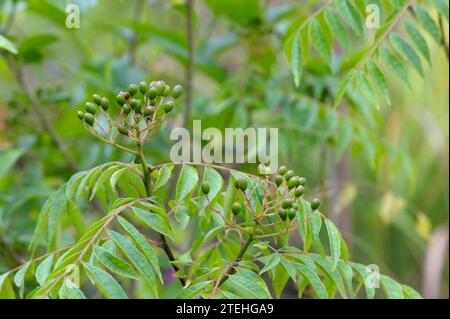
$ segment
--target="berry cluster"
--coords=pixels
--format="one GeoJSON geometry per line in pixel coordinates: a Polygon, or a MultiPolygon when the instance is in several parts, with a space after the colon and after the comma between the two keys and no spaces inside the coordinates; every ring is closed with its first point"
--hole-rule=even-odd
{"type": "MultiPolygon", "coordinates": [[[[276,209],[276,215],[284,222],[288,220],[294,220],[299,208],[299,200],[303,195],[305,191],[306,179],[303,177],[296,176],[294,170],[289,170],[286,166],[282,166],[278,170],[274,179],[274,182],[277,187],[277,191],[280,195],[281,200],[276,209]]],[[[235,188],[243,192],[247,191],[248,185],[248,179],[241,177],[233,180],[235,188]]],[[[242,206],[239,202],[235,202],[231,208],[232,213],[236,216],[240,214],[243,210],[242,206]]],[[[313,199],[310,204],[313,211],[318,209],[320,206],[320,200],[316,199],[313,199]]],[[[202,187],[202,189],[205,194],[208,189],[207,185],[204,191],[202,187]]]]}
{"type": "Polygon", "coordinates": [[[180,85],[176,85],[172,88],[163,81],[154,81],[149,84],[145,80],[138,84],[130,84],[127,91],[120,92],[116,97],[116,102],[120,109],[119,117],[119,121],[113,120],[110,114],[110,101],[105,97],[94,93],[92,101],[85,104],[84,111],[78,111],[77,115],[92,133],[98,136],[98,134],[109,136],[108,142],[114,140],[112,136],[114,127],[122,135],[127,136],[136,142],[140,143],[147,133],[159,124],[163,119],[165,114],[171,112],[175,106],[175,102],[182,94],[183,89],[180,85]],[[100,113],[105,117],[109,125],[108,131],[98,123],[96,131],[94,128],[97,118],[100,113]]]}
{"type": "MultiPolygon", "coordinates": [[[[287,197],[281,202],[281,206],[278,211],[279,217],[284,221],[288,220],[286,219],[292,220],[295,218],[298,207],[298,199],[302,197],[305,191],[306,179],[305,177],[296,176],[294,170],[290,170],[285,166],[283,166],[278,169],[277,174],[275,178],[275,183],[279,189],[281,187],[287,188],[287,197]]],[[[320,206],[320,199],[313,199],[311,202],[311,206],[312,210],[317,210],[320,206]]]]}

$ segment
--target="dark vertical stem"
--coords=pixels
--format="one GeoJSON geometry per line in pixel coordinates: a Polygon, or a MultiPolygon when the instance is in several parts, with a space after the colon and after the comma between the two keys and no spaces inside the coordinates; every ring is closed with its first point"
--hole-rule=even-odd
{"type": "MultiPolygon", "coordinates": [[[[241,248],[235,260],[234,259],[234,263],[238,263],[241,260],[253,241],[254,239],[254,235],[257,229],[258,225],[255,223],[254,227],[252,232],[247,239],[247,240],[241,248]]],[[[219,287],[228,279],[230,274],[232,274],[233,270],[234,270],[234,266],[233,266],[228,269],[228,270],[223,277],[219,283],[218,286],[219,287]]]]}
{"type": "Polygon", "coordinates": [[[446,40],[446,36],[445,31],[444,22],[441,14],[439,14],[439,24],[441,31],[441,43],[443,47],[446,54],[447,60],[449,60],[449,45],[446,40]]]}
{"type": "Polygon", "coordinates": [[[186,4],[187,6],[187,25],[186,27],[188,47],[188,57],[186,73],[186,103],[184,111],[183,120],[183,127],[186,127],[189,121],[191,116],[192,102],[193,80],[194,64],[195,57],[194,46],[193,23],[194,0],[187,0],[186,4]]]}
{"type": "MultiPolygon", "coordinates": [[[[158,233],[162,244],[162,247],[170,262],[174,271],[175,271],[175,275],[179,280],[182,285],[185,286],[186,282],[184,278],[179,276],[180,269],[175,263],[176,259],[168,243],[165,235],[158,233]]],[[[138,142],[137,146],[140,159],[144,175],[143,180],[146,190],[146,194],[149,198],[151,195],[151,183],[150,172],[147,164],[144,157],[143,153],[142,144],[138,142]]]]}

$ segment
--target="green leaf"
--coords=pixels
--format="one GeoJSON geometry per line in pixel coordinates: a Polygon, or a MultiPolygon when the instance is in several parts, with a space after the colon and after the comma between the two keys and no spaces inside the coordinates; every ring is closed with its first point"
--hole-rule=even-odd
{"type": "Polygon", "coordinates": [[[1,155],[0,153],[0,177],[1,177],[8,172],[19,158],[24,154],[25,150],[26,149],[14,149],[2,153],[1,155]]]}
{"type": "Polygon", "coordinates": [[[175,298],[178,299],[191,299],[202,293],[206,290],[210,290],[212,287],[212,281],[205,281],[190,286],[187,288],[183,289],[183,291],[175,298]]]}
{"type": "Polygon", "coordinates": [[[309,222],[311,226],[312,239],[313,239],[312,243],[317,252],[323,256],[325,255],[325,251],[322,245],[320,238],[320,233],[322,226],[322,220],[321,215],[317,212],[319,211],[315,211],[311,213],[311,218],[310,216],[309,222]]]}
{"type": "Polygon", "coordinates": [[[111,271],[121,276],[133,279],[137,279],[137,274],[133,269],[127,262],[116,256],[115,256],[110,252],[104,248],[100,246],[95,245],[93,250],[94,254],[101,264],[107,268],[111,271]]]}
{"type": "Polygon", "coordinates": [[[58,293],[60,298],[63,299],[87,299],[83,292],[78,288],[74,287],[68,287],[68,284],[65,282],[61,287],[58,293]]]}
{"type": "Polygon", "coordinates": [[[181,171],[176,187],[176,194],[175,199],[177,203],[183,200],[192,193],[197,185],[199,179],[198,174],[196,169],[192,167],[187,165],[183,165],[181,171]]]}
{"type": "Polygon", "coordinates": [[[177,206],[175,210],[175,218],[180,225],[181,230],[185,229],[188,224],[190,219],[190,214],[189,216],[190,210],[188,207],[184,206],[177,206]]]}
{"type": "Polygon", "coordinates": [[[428,32],[438,45],[440,45],[441,41],[441,32],[439,27],[428,13],[426,10],[419,6],[415,6],[414,11],[419,21],[422,25],[424,29],[428,32]]]}
{"type": "Polygon", "coordinates": [[[152,247],[146,239],[144,235],[137,230],[134,226],[125,219],[119,216],[118,220],[120,224],[123,228],[130,236],[135,243],[140,249],[144,254],[147,259],[157,274],[162,284],[163,283],[163,279],[159,265],[157,255],[152,247]]]}
{"type": "Polygon", "coordinates": [[[173,170],[173,166],[171,165],[169,166],[164,166],[156,172],[153,172],[152,175],[155,176],[156,174],[156,181],[153,186],[153,191],[156,191],[166,184],[169,179],[170,179],[172,170],[173,170]]]}
{"type": "Polygon", "coordinates": [[[325,12],[324,16],[327,24],[332,34],[337,40],[346,53],[349,51],[349,43],[348,34],[337,13],[332,8],[328,7],[325,12]]]}
{"type": "Polygon", "coordinates": [[[399,58],[394,54],[392,53],[387,49],[381,46],[380,51],[380,55],[383,61],[390,69],[393,72],[401,79],[410,86],[409,77],[407,72],[403,64],[399,58]]]}
{"type": "Polygon", "coordinates": [[[313,290],[320,299],[328,299],[328,294],[326,289],[324,285],[320,279],[317,273],[313,271],[308,267],[302,264],[296,262],[292,262],[292,266],[305,278],[313,290]]]}
{"type": "Polygon", "coordinates": [[[152,268],[145,256],[141,254],[137,248],[126,238],[120,234],[111,230],[108,230],[108,236],[112,239],[123,255],[127,257],[127,258],[138,271],[149,285],[153,291],[156,297],[158,296],[157,287],[157,282],[155,276],[151,270],[152,268]]]}
{"type": "Polygon", "coordinates": [[[110,184],[112,189],[115,189],[118,181],[121,177],[121,176],[129,169],[125,167],[113,173],[110,178],[110,184]]]}
{"type": "Polygon", "coordinates": [[[335,95],[334,102],[334,106],[336,109],[339,105],[341,101],[347,90],[347,88],[349,84],[353,79],[355,77],[356,73],[355,71],[351,71],[341,83],[338,88],[335,95]]]}
{"type": "Polygon", "coordinates": [[[362,36],[364,33],[364,24],[362,15],[359,12],[357,8],[353,5],[351,1],[347,0],[338,0],[336,3],[336,7],[339,13],[347,24],[349,25],[358,36],[362,36]]]}
{"type": "Polygon", "coordinates": [[[280,297],[289,279],[289,274],[285,270],[282,264],[278,264],[275,268],[274,270],[274,274],[272,279],[272,283],[273,289],[277,298],[281,298],[280,297]]]}
{"type": "Polygon", "coordinates": [[[266,256],[266,261],[264,262],[265,264],[263,268],[259,273],[260,275],[272,269],[277,266],[280,262],[281,260],[279,255],[277,254],[279,253],[275,253],[270,256],[266,256]]]}
{"type": "Polygon", "coordinates": [[[428,62],[430,65],[431,63],[431,57],[428,45],[425,39],[422,35],[411,22],[407,21],[405,24],[406,30],[409,36],[423,56],[428,62]]]}
{"type": "Polygon", "coordinates": [[[37,281],[40,285],[44,284],[50,272],[53,261],[53,255],[46,257],[37,267],[35,272],[35,276],[37,281]]]}
{"type": "Polygon", "coordinates": [[[325,219],[325,224],[328,235],[332,262],[332,270],[334,270],[335,269],[340,258],[341,246],[340,234],[339,231],[333,222],[329,219],[325,219]]]}
{"type": "Polygon", "coordinates": [[[90,276],[89,276],[94,283],[96,287],[102,294],[104,296],[109,299],[128,299],[127,295],[117,281],[108,273],[92,264],[84,263],[84,266],[90,276]]]}
{"type": "Polygon", "coordinates": [[[383,275],[380,275],[380,281],[384,292],[389,299],[404,299],[403,291],[402,286],[395,281],[391,278],[387,276],[383,275]]]}
{"type": "Polygon", "coordinates": [[[307,202],[302,200],[300,208],[296,217],[297,224],[301,226],[298,229],[299,235],[301,239],[303,242],[303,248],[305,252],[308,252],[313,240],[312,236],[311,231],[310,223],[307,222],[309,219],[312,212],[310,206],[307,202]]]}
{"type": "Polygon", "coordinates": [[[394,49],[405,59],[410,61],[418,73],[420,74],[423,79],[424,77],[424,71],[419,57],[414,50],[401,36],[396,33],[391,33],[389,37],[391,43],[394,49]]]}
{"type": "Polygon", "coordinates": [[[406,298],[411,299],[423,299],[422,297],[417,291],[410,287],[406,285],[402,285],[403,293],[406,298]]]}
{"type": "Polygon", "coordinates": [[[95,181],[95,183],[90,196],[89,201],[93,201],[92,200],[95,196],[99,190],[105,183],[106,181],[110,181],[111,180],[111,176],[117,171],[122,169],[122,167],[118,165],[117,165],[110,167],[103,172],[101,174],[95,181]]]}
{"type": "Polygon", "coordinates": [[[368,62],[368,72],[371,77],[374,81],[382,93],[388,104],[389,105],[391,105],[391,102],[388,89],[387,82],[384,75],[382,71],[376,62],[372,59],[368,62]]]}
{"type": "Polygon", "coordinates": [[[140,208],[134,207],[133,206],[133,211],[138,218],[143,221],[146,225],[154,230],[171,238],[172,238],[172,235],[170,227],[166,220],[159,215],[154,213],[149,212],[140,208]]]}
{"type": "MultiPolygon", "coordinates": [[[[205,172],[204,181],[202,182],[208,182],[210,185],[210,191],[208,195],[209,201],[212,203],[220,193],[222,189],[223,185],[223,180],[220,174],[215,170],[211,168],[206,168],[205,172]]],[[[203,207],[207,205],[207,201],[203,192],[200,192],[199,199],[203,204],[202,205],[203,207]]]]}
{"type": "Polygon", "coordinates": [[[319,54],[325,61],[330,68],[332,64],[332,52],[331,45],[328,41],[325,35],[321,25],[317,20],[313,20],[310,24],[310,29],[309,29],[311,40],[314,46],[319,54]]]}
{"type": "Polygon", "coordinates": [[[16,298],[14,290],[8,278],[9,274],[10,276],[10,271],[1,275],[0,276],[0,299],[14,299],[16,298]]]}
{"type": "Polygon", "coordinates": [[[31,264],[31,262],[26,262],[15,275],[13,280],[16,286],[20,288],[19,293],[20,297],[23,297],[25,288],[24,284],[26,272],[27,272],[31,264]]]}
{"type": "Polygon", "coordinates": [[[302,45],[302,41],[301,30],[297,30],[288,40],[285,46],[285,51],[287,59],[293,74],[295,86],[297,87],[300,85],[302,77],[302,71],[304,62],[303,58],[302,45]]]}
{"type": "Polygon", "coordinates": [[[14,277],[14,282],[16,286],[20,288],[23,287],[26,273],[28,270],[31,264],[30,262],[27,262],[18,270],[14,277]]]}
{"type": "Polygon", "coordinates": [[[347,299],[348,297],[344,287],[344,283],[340,274],[338,270],[332,268],[333,266],[330,262],[321,258],[315,258],[314,260],[317,265],[324,271],[331,280],[343,298],[347,299]]]}
{"type": "Polygon", "coordinates": [[[368,284],[373,281],[369,280],[369,276],[373,276],[372,272],[369,269],[369,268],[364,265],[356,263],[352,263],[351,265],[356,271],[360,275],[362,283],[364,284],[365,289],[367,298],[372,300],[375,296],[375,287],[368,284]]]}
{"type": "Polygon", "coordinates": [[[7,51],[13,54],[17,54],[18,53],[17,49],[13,43],[4,36],[0,34],[0,49],[6,50],[7,51]]]}
{"type": "Polygon", "coordinates": [[[260,276],[255,273],[251,271],[240,268],[237,273],[229,277],[225,285],[234,289],[239,296],[243,298],[268,299],[271,299],[271,296],[266,285],[264,281],[260,276]]]}
{"type": "Polygon", "coordinates": [[[355,80],[356,86],[359,92],[366,97],[367,100],[373,105],[377,107],[378,107],[378,104],[376,94],[369,80],[364,72],[359,71],[356,74],[355,80]]]}

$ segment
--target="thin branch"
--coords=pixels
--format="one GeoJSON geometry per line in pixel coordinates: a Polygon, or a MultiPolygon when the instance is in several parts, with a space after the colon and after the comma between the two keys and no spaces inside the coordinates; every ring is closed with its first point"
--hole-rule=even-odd
{"type": "Polygon", "coordinates": [[[442,14],[439,14],[439,24],[441,31],[441,44],[446,54],[447,60],[449,60],[449,44],[447,43],[445,31],[444,23],[443,19],[442,14]]]}
{"type": "Polygon", "coordinates": [[[193,77],[195,58],[194,36],[193,31],[193,20],[194,0],[186,0],[187,14],[187,27],[186,25],[188,48],[188,57],[186,73],[186,103],[183,116],[183,123],[182,127],[186,127],[191,117],[192,101],[193,81],[193,77]]]}

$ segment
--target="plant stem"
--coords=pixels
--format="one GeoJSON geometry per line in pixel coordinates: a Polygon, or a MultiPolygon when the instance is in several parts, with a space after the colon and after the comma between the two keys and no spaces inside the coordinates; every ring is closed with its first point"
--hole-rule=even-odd
{"type": "Polygon", "coordinates": [[[193,5],[194,0],[186,0],[187,12],[187,23],[186,27],[188,47],[188,57],[186,75],[186,104],[183,116],[183,127],[187,128],[186,127],[189,121],[191,115],[192,103],[193,78],[194,64],[194,51],[193,20],[193,5]]]}
{"type": "MultiPolygon", "coordinates": [[[[183,287],[187,284],[185,278],[179,276],[180,269],[175,263],[176,259],[168,243],[165,235],[158,233],[162,244],[162,247],[170,262],[177,278],[178,278],[183,287]]],[[[150,172],[147,164],[144,157],[142,147],[142,143],[138,143],[137,146],[140,159],[143,171],[144,176],[143,177],[143,181],[145,186],[147,197],[151,196],[151,183],[150,172]]]]}
{"type": "MultiPolygon", "coordinates": [[[[234,259],[234,263],[238,263],[241,260],[253,241],[255,237],[254,236],[258,226],[259,225],[255,223],[252,232],[249,236],[244,244],[241,248],[235,260],[234,259]]],[[[217,286],[218,287],[220,287],[229,277],[229,276],[234,268],[233,267],[229,267],[229,268],[222,278],[217,286]]]]}

